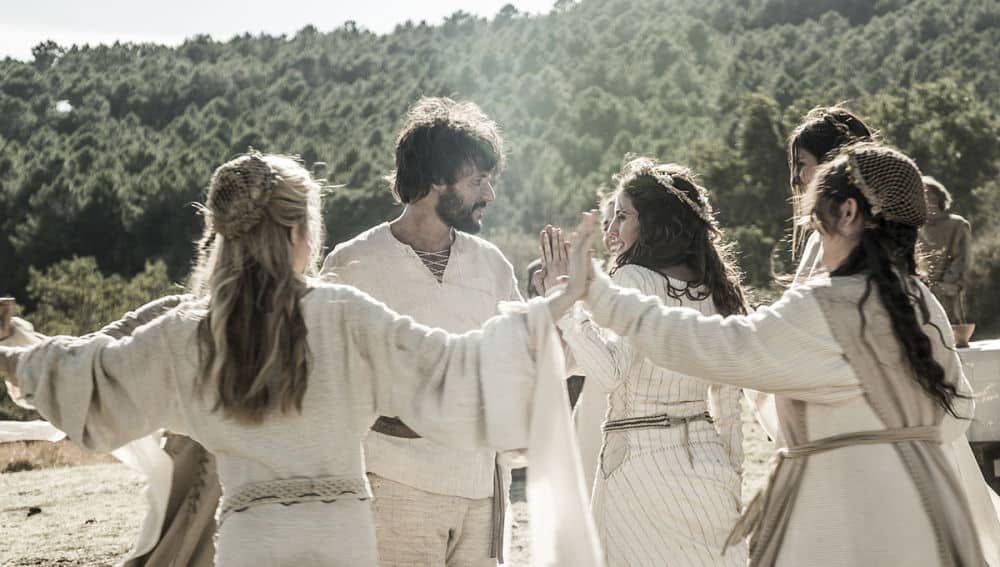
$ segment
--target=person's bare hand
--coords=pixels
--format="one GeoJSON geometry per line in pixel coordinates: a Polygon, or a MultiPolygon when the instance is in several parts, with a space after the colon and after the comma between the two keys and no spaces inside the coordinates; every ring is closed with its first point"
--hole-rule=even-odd
{"type": "Polygon", "coordinates": [[[532,273],[530,285],[534,288],[535,295],[545,296],[544,278],[545,272],[544,268],[541,268],[532,273]]]}
{"type": "MultiPolygon", "coordinates": [[[[550,298],[549,305],[550,312],[555,319],[559,318],[578,300],[583,299],[586,295],[590,279],[593,274],[593,256],[592,243],[596,230],[598,215],[592,211],[581,215],[581,220],[564,256],[567,265],[566,288],[550,298]]],[[[556,244],[560,243],[560,237],[556,237],[556,244]]]]}
{"type": "Polygon", "coordinates": [[[543,289],[547,290],[563,282],[568,274],[569,244],[564,240],[561,228],[547,225],[540,235],[540,246],[543,269],[543,289]]]}
{"type": "Polygon", "coordinates": [[[567,295],[572,297],[574,301],[582,299],[586,295],[588,286],[593,273],[593,241],[599,221],[599,214],[595,211],[590,211],[582,214],[579,223],[570,243],[566,244],[565,260],[567,265],[567,295]]]}

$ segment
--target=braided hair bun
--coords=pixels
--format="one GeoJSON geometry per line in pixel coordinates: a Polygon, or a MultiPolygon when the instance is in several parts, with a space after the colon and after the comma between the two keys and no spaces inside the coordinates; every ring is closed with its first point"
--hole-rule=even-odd
{"type": "Polygon", "coordinates": [[[256,150],[251,149],[248,153],[231,160],[216,169],[211,179],[206,205],[209,213],[213,230],[228,239],[237,239],[249,233],[264,218],[267,203],[278,180],[277,174],[256,150]]]}

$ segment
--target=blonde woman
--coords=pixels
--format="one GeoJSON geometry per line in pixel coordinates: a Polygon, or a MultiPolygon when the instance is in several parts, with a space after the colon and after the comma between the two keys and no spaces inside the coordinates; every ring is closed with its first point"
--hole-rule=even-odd
{"type": "MultiPolygon", "coordinates": [[[[420,434],[451,446],[511,449],[525,446],[537,364],[553,343],[552,318],[560,316],[585,289],[586,261],[578,261],[565,291],[492,320],[480,330],[457,336],[420,326],[353,288],[308,280],[320,251],[320,188],[303,167],[289,158],[252,152],[220,166],[213,175],[205,208],[206,227],[193,285],[197,302],[162,316],[119,341],[103,333],[83,338],[55,337],[29,349],[0,347],[0,369],[28,402],[79,445],[104,452],[163,427],[190,435],[216,456],[224,494],[218,514],[216,562],[221,565],[374,565],[376,561],[370,490],[366,479],[360,442],[377,414],[399,415],[420,434]]],[[[0,321],[0,339],[11,333],[9,316],[0,321]]]]}

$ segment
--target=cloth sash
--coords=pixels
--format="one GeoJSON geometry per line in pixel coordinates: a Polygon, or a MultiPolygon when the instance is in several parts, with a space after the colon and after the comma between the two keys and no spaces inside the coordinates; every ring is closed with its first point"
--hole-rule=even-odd
{"type": "Polygon", "coordinates": [[[836,435],[795,446],[778,449],[773,459],[772,471],[764,488],[757,493],[735,525],[724,544],[724,549],[740,541],[751,534],[760,534],[764,518],[769,516],[769,507],[784,510],[790,510],[792,500],[800,486],[804,469],[802,461],[789,473],[787,482],[779,485],[775,480],[783,476],[783,468],[789,459],[804,459],[812,455],[856,445],[919,442],[940,443],[938,427],[932,426],[918,426],[892,429],[866,431],[836,435]]]}
{"type": "MultiPolygon", "coordinates": [[[[888,430],[913,429],[926,426],[939,427],[945,418],[945,409],[921,388],[894,332],[889,314],[876,293],[872,293],[867,276],[857,275],[810,282],[810,286],[833,334],[864,390],[864,398],[888,430]]],[[[918,493],[938,547],[938,562],[943,567],[960,567],[986,565],[981,545],[963,488],[939,438],[935,441],[890,441],[918,493]]],[[[774,495],[767,495],[767,502],[761,502],[760,525],[750,542],[750,566],[771,565],[776,561],[787,529],[805,465],[805,458],[786,459],[773,472],[772,486],[781,486],[774,495]]],[[[925,286],[914,277],[903,276],[909,292],[926,303],[936,320],[946,322],[942,327],[923,320],[921,331],[929,337],[934,359],[944,368],[946,381],[957,386],[963,384],[961,362],[951,346],[951,335],[944,313],[925,286]]],[[[790,447],[809,446],[807,418],[810,403],[781,397],[776,400],[784,437],[790,447]]]]}

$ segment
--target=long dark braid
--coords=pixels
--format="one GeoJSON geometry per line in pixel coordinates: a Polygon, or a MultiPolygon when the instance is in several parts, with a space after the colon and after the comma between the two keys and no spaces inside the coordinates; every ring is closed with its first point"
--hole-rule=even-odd
{"type": "Polygon", "coordinates": [[[924,297],[905,280],[915,278],[917,266],[915,247],[918,235],[918,228],[871,215],[871,208],[865,197],[848,179],[848,175],[842,161],[831,165],[818,182],[818,199],[815,210],[824,226],[833,225],[840,205],[852,197],[859,204],[859,212],[865,224],[860,243],[836,269],[831,272],[831,276],[867,275],[867,286],[858,306],[864,328],[866,321],[863,307],[874,288],[889,315],[893,332],[919,384],[953,416],[958,417],[953,405],[954,397],[965,398],[947,381],[943,367],[935,360],[930,337],[921,329],[922,324],[929,324],[936,329],[941,341],[946,344],[943,333],[930,319],[930,313],[924,297]],[[919,309],[922,321],[918,320],[917,313],[919,309]]]}

